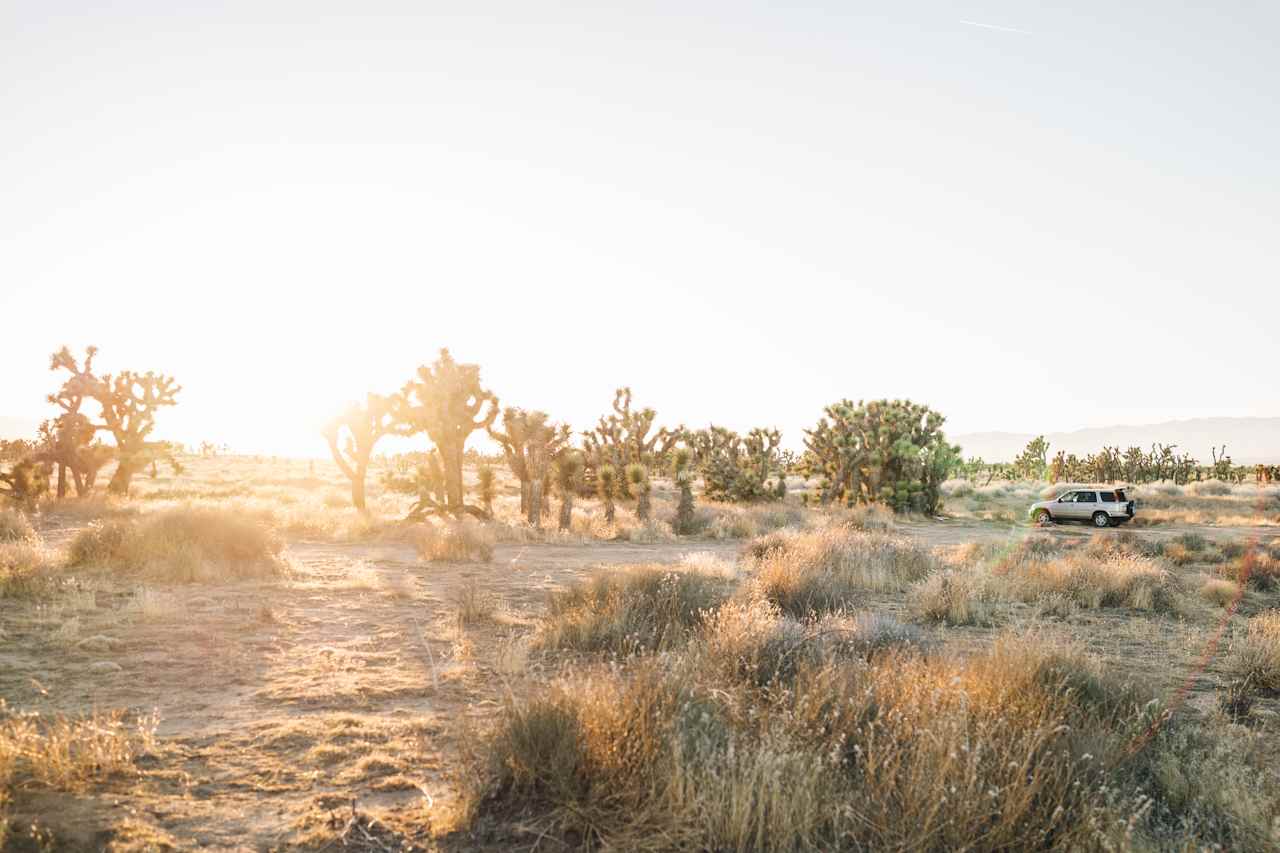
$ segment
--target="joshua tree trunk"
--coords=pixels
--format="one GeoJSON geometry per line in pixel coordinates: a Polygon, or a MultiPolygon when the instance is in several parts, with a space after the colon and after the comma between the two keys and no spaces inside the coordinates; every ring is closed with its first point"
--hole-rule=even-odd
{"type": "Polygon", "coordinates": [[[61,500],[66,497],[67,491],[66,465],[60,461],[57,465],[57,498],[61,500]]]}
{"type": "Polygon", "coordinates": [[[651,510],[649,489],[646,488],[639,491],[637,499],[636,516],[639,521],[649,521],[651,510]]]}
{"type": "Polygon", "coordinates": [[[540,529],[541,519],[541,509],[543,494],[543,481],[540,479],[533,479],[529,485],[529,500],[527,510],[527,520],[530,525],[536,529],[540,529]]]}
{"type": "Polygon", "coordinates": [[[122,455],[119,460],[118,465],[109,483],[107,490],[109,494],[123,496],[128,494],[133,476],[140,472],[145,466],[145,460],[140,459],[135,455],[131,454],[127,456],[122,455]]]}
{"type": "Polygon", "coordinates": [[[573,500],[572,499],[572,491],[566,491],[561,498],[559,518],[559,530],[563,531],[567,531],[571,528],[573,500]]]}
{"type": "Polygon", "coordinates": [[[357,468],[356,475],[351,481],[351,487],[352,501],[355,508],[362,513],[367,513],[366,498],[366,481],[367,465],[363,464],[357,468]]]}

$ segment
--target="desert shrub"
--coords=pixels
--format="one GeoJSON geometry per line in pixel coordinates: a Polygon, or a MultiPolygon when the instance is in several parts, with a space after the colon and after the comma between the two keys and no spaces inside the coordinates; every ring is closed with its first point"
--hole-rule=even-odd
{"type": "Polygon", "coordinates": [[[744,553],[755,573],[750,588],[755,595],[776,605],[787,615],[800,617],[846,609],[863,591],[900,591],[934,571],[940,565],[927,550],[910,540],[879,533],[867,533],[840,527],[829,527],[807,532],[780,531],[748,545],[744,553]]]}
{"type": "Polygon", "coordinates": [[[1280,582],[1280,560],[1272,552],[1249,546],[1236,558],[1220,565],[1217,570],[1223,577],[1242,585],[1265,591],[1275,588],[1280,582]]]}
{"type": "MultiPolygon", "coordinates": [[[[481,766],[466,801],[470,821],[505,816],[531,839],[549,836],[590,848],[642,850],[975,850],[1180,849],[1215,845],[1242,850],[1266,850],[1275,805],[1256,794],[1259,783],[1227,762],[1228,749],[1166,722],[1146,689],[1111,678],[1080,652],[1033,637],[1006,637],[984,652],[963,658],[895,654],[798,664],[784,689],[760,689],[759,667],[776,668],[758,649],[772,641],[747,611],[730,627],[708,623],[706,630],[736,637],[757,668],[716,667],[702,658],[711,653],[696,646],[680,656],[638,660],[622,667],[581,670],[529,698],[511,702],[481,752],[481,766]],[[1156,733],[1136,752],[1133,744],[1151,730],[1156,733]]],[[[716,649],[715,661],[740,660],[734,651],[716,649]]],[[[798,623],[783,620],[780,636],[796,632],[798,623]]]]}
{"type": "Polygon", "coordinates": [[[968,571],[961,569],[950,569],[934,574],[912,587],[908,596],[908,604],[913,615],[923,620],[956,625],[974,625],[989,624],[992,619],[989,594],[986,587],[990,577],[984,573],[968,571]]]}
{"type": "Polygon", "coordinates": [[[1244,635],[1233,644],[1229,667],[1233,676],[1251,685],[1254,689],[1280,691],[1280,610],[1271,610],[1248,619],[1244,635]]]}
{"type": "Polygon", "coordinates": [[[464,518],[456,520],[438,522],[425,522],[412,528],[408,538],[421,558],[430,561],[470,561],[488,562],[492,560],[496,537],[493,531],[473,519],[464,518]]]}
{"type": "Polygon", "coordinates": [[[661,565],[639,565],[600,572],[586,582],[576,583],[566,590],[551,594],[548,615],[534,644],[542,649],[563,649],[584,652],[608,652],[622,655],[679,647],[728,594],[729,582],[721,576],[696,570],[680,571],[661,565]]]}
{"type": "Polygon", "coordinates": [[[895,527],[894,514],[890,509],[879,504],[865,504],[847,508],[836,508],[826,512],[828,524],[853,530],[878,531],[889,531],[895,527]]]}
{"type": "Polygon", "coordinates": [[[712,673],[719,679],[761,687],[789,685],[801,670],[837,660],[861,659],[870,661],[885,653],[925,653],[933,647],[918,628],[901,623],[886,614],[865,612],[850,616],[829,615],[805,623],[782,615],[775,605],[761,600],[727,602],[705,620],[697,648],[698,666],[712,673]]]}
{"type": "Polygon", "coordinates": [[[475,582],[471,581],[455,589],[450,596],[454,609],[455,620],[458,627],[464,628],[483,623],[491,620],[497,607],[494,597],[480,588],[475,582]]]}
{"type": "Polygon", "coordinates": [[[1177,613],[1180,591],[1175,577],[1154,559],[1113,550],[1092,548],[1063,552],[1029,539],[992,550],[976,548],[977,561],[934,575],[914,585],[907,600],[917,618],[953,624],[981,624],[990,620],[991,602],[1014,601],[1035,605],[1046,612],[1064,614],[1074,609],[1126,608],[1164,613],[1177,613]]]}
{"type": "Polygon", "coordinates": [[[207,581],[278,575],[284,571],[283,544],[273,531],[252,517],[220,508],[185,506],[145,516],[104,521],[93,524],[75,537],[69,547],[69,564],[78,567],[107,567],[125,573],[136,573],[172,581],[207,581]]]}
{"type": "Polygon", "coordinates": [[[26,598],[42,596],[50,593],[56,588],[55,561],[53,555],[46,549],[32,541],[0,542],[0,598],[26,598]]]}
{"type": "Polygon", "coordinates": [[[1190,550],[1184,545],[1175,541],[1166,543],[1163,550],[1163,556],[1172,563],[1179,566],[1184,566],[1196,561],[1199,559],[1199,554],[1190,550]]]}
{"type": "Polygon", "coordinates": [[[1210,603],[1222,607],[1226,607],[1238,598],[1240,588],[1234,583],[1228,580],[1211,578],[1204,581],[1198,591],[1201,598],[1210,603]]]}
{"type": "Polygon", "coordinates": [[[1054,560],[1028,563],[1015,572],[1008,572],[1003,575],[1015,598],[1030,602],[1050,594],[1060,594],[1072,600],[1082,608],[1093,609],[1117,607],[1168,613],[1176,612],[1178,591],[1176,580],[1169,572],[1152,559],[1138,556],[1118,556],[1100,559],[1074,554],[1069,554],[1054,560]]]}
{"type": "Polygon", "coordinates": [[[23,542],[32,542],[38,539],[34,528],[25,514],[15,509],[8,509],[0,507],[0,543],[23,542]]]}
{"type": "Polygon", "coordinates": [[[1215,497],[1226,496],[1232,494],[1232,489],[1230,484],[1217,480],[1208,480],[1190,483],[1186,488],[1186,493],[1200,497],[1211,496],[1215,497]]]}
{"type": "Polygon", "coordinates": [[[1194,532],[1186,532],[1174,537],[1173,541],[1181,545],[1189,552],[1198,553],[1204,551],[1208,544],[1208,540],[1201,534],[1194,532]]]}

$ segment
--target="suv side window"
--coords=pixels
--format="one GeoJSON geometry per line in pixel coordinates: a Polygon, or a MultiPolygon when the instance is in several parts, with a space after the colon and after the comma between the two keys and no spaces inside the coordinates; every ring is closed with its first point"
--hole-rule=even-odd
{"type": "Polygon", "coordinates": [[[1101,492],[1101,501],[1104,502],[1110,502],[1108,503],[1116,502],[1117,498],[1115,492],[1101,492]]]}
{"type": "Polygon", "coordinates": [[[1097,503],[1097,498],[1096,493],[1091,491],[1077,492],[1077,502],[1082,503],[1097,503]]]}
{"type": "Polygon", "coordinates": [[[1060,498],[1060,502],[1069,503],[1075,502],[1077,499],[1077,492],[1067,492],[1060,498]]]}

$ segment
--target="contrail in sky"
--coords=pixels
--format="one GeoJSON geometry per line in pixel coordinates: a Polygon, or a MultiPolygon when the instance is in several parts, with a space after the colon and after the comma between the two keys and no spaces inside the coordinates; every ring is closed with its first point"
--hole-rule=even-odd
{"type": "Polygon", "coordinates": [[[1007,32],[1031,35],[1031,31],[1010,27],[983,23],[960,19],[960,23],[981,28],[1007,32]]]}

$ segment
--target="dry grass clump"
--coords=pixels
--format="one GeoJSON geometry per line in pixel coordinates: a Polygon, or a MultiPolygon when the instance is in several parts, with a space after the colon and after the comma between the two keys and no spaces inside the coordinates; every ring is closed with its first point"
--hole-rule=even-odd
{"type": "Polygon", "coordinates": [[[169,581],[218,581],[279,575],[284,572],[283,543],[274,533],[256,520],[234,512],[210,507],[180,507],[141,517],[106,521],[93,524],[74,538],[69,547],[69,565],[79,567],[108,567],[124,573],[134,573],[169,581]]]}
{"type": "Polygon", "coordinates": [[[1067,551],[1029,539],[1010,547],[972,549],[976,559],[968,564],[957,562],[966,552],[956,551],[951,567],[916,584],[909,592],[908,605],[919,618],[958,625],[990,623],[993,602],[1012,601],[1035,605],[1045,613],[1067,614],[1075,609],[1125,608],[1162,613],[1178,613],[1181,592],[1176,577],[1155,559],[1130,552],[1122,545],[1092,543],[1084,549],[1067,551]]]}
{"type": "Polygon", "coordinates": [[[422,559],[433,561],[471,561],[490,562],[493,556],[496,538],[493,531],[473,519],[463,518],[439,523],[427,522],[412,528],[409,534],[410,541],[422,559]]]}
{"type": "Polygon", "coordinates": [[[0,598],[29,598],[45,595],[53,591],[57,584],[55,559],[53,554],[37,542],[30,540],[0,543],[0,598]]]}
{"type": "Polygon", "coordinates": [[[1221,497],[1233,494],[1231,484],[1218,480],[1207,480],[1189,483],[1186,487],[1184,493],[1199,497],[1221,497]]]}
{"type": "Polygon", "coordinates": [[[622,655],[675,648],[684,644],[709,613],[727,598],[730,584],[722,575],[694,570],[681,571],[659,565],[639,565],[602,571],[590,579],[550,596],[548,617],[535,641],[535,647],[595,653],[604,652],[622,655]]]}
{"type": "Polygon", "coordinates": [[[881,533],[863,532],[839,525],[805,532],[784,530],[754,540],[744,548],[744,559],[754,571],[751,587],[754,594],[776,605],[786,614],[800,618],[845,609],[854,602],[859,593],[867,591],[901,591],[935,571],[939,565],[929,551],[911,540],[881,533]]]}
{"type": "Polygon", "coordinates": [[[799,663],[784,677],[759,678],[759,672],[780,670],[760,648],[788,644],[799,623],[780,621],[774,633],[754,629],[752,617],[724,613],[734,626],[708,623],[712,635],[748,636],[743,657],[695,647],[683,655],[635,659],[628,666],[582,670],[530,698],[512,702],[482,752],[477,784],[467,798],[471,825],[496,820],[530,834],[512,845],[548,837],[589,848],[641,850],[994,850],[1168,849],[1214,845],[1243,850],[1267,849],[1274,806],[1242,786],[1259,784],[1247,774],[1226,778],[1203,758],[1204,750],[1168,724],[1143,748],[1132,749],[1161,713],[1145,691],[1109,678],[1079,652],[1027,637],[1005,638],[988,651],[963,659],[903,654],[799,663]],[[707,659],[748,662],[743,669],[712,667],[707,659]]]}
{"type": "Polygon", "coordinates": [[[717,540],[738,539],[747,539],[786,527],[803,527],[812,515],[804,507],[783,502],[750,506],[714,504],[701,506],[696,509],[694,532],[717,540]]]}
{"type": "Polygon", "coordinates": [[[25,514],[20,511],[13,509],[0,508],[0,543],[29,542],[37,541],[38,537],[34,528],[25,514]]]}
{"type": "Polygon", "coordinates": [[[450,597],[453,605],[455,621],[458,627],[465,628],[491,621],[497,609],[497,603],[493,595],[481,589],[478,584],[473,581],[456,588],[450,597]]]}
{"type": "Polygon", "coordinates": [[[919,619],[953,625],[980,625],[989,624],[993,621],[992,602],[995,597],[989,590],[991,578],[989,574],[961,569],[948,569],[932,575],[913,587],[909,594],[908,604],[911,613],[919,619]]]}
{"type": "Polygon", "coordinates": [[[1213,578],[1209,578],[1204,581],[1197,592],[1203,600],[1220,607],[1227,607],[1238,598],[1240,590],[1238,585],[1228,580],[1213,578]]]}
{"type": "Polygon", "coordinates": [[[869,661],[885,653],[926,653],[934,646],[917,627],[901,623],[886,614],[864,612],[852,616],[828,615],[816,620],[802,622],[785,616],[771,603],[758,600],[728,602],[707,617],[702,627],[697,648],[701,668],[716,674],[719,679],[765,687],[788,685],[802,669],[841,659],[861,659],[869,661]]]}
{"type": "Polygon", "coordinates": [[[1224,563],[1218,567],[1218,572],[1228,579],[1243,585],[1264,591],[1273,589],[1280,584],[1280,555],[1273,550],[1266,550],[1255,547],[1247,547],[1239,556],[1224,563]]]}
{"type": "Polygon", "coordinates": [[[143,718],[130,725],[122,711],[95,714],[81,719],[15,712],[0,698],[0,848],[7,849],[8,823],[4,813],[19,791],[38,789],[72,793],[82,793],[95,783],[132,770],[136,758],[154,749],[155,718],[143,718]]]}
{"type": "Polygon", "coordinates": [[[1280,691],[1280,610],[1273,609],[1248,619],[1244,636],[1234,645],[1229,667],[1234,677],[1248,684],[1256,690],[1280,691]]]}

